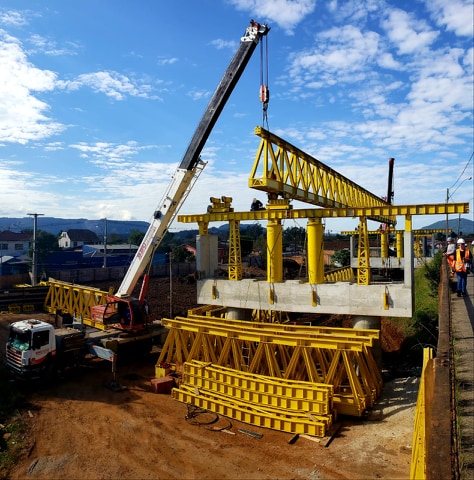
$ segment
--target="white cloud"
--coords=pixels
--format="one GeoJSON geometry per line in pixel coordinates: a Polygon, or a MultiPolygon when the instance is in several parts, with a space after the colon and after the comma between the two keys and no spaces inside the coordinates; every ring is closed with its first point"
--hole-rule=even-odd
{"type": "Polygon", "coordinates": [[[107,96],[120,101],[125,99],[127,95],[138,97],[153,98],[150,94],[151,90],[151,86],[146,84],[141,85],[135,82],[126,76],[114,71],[101,71],[103,72],[88,73],[79,75],[75,80],[69,81],[57,81],[58,86],[72,91],[87,86],[97,93],[103,93],[107,96]]]}
{"type": "Polygon", "coordinates": [[[432,13],[432,16],[438,25],[445,26],[447,31],[452,31],[458,36],[473,37],[474,10],[472,0],[425,0],[427,9],[432,13]]]}
{"type": "Polygon", "coordinates": [[[237,9],[249,12],[254,16],[254,20],[261,22],[269,21],[280,26],[287,34],[292,35],[296,26],[308,15],[314,11],[316,6],[316,0],[229,0],[229,3],[233,4],[237,9]]]}
{"type": "Polygon", "coordinates": [[[410,14],[405,11],[397,9],[393,9],[387,11],[387,18],[382,21],[382,25],[386,31],[389,39],[397,46],[398,52],[402,55],[421,51],[433,43],[439,32],[434,31],[427,25],[425,21],[416,19],[410,14]]]}
{"type": "Polygon", "coordinates": [[[48,117],[46,115],[50,108],[48,104],[36,97],[34,93],[54,90],[56,83],[56,74],[49,70],[41,70],[33,66],[27,59],[20,42],[13,37],[0,30],[0,141],[25,144],[32,140],[38,140],[63,131],[64,126],[48,117]]]}
{"type": "Polygon", "coordinates": [[[219,50],[227,48],[234,50],[236,49],[237,43],[234,41],[226,41],[222,39],[215,39],[210,42],[210,44],[219,50]]]}
{"type": "Polygon", "coordinates": [[[12,26],[23,26],[28,24],[27,20],[23,12],[16,10],[8,10],[0,8],[0,24],[12,26]]]}

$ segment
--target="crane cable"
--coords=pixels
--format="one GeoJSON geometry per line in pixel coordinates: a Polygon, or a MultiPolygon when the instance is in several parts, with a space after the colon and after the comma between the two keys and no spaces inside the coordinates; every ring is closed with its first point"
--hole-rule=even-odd
{"type": "Polygon", "coordinates": [[[259,93],[260,101],[262,104],[262,126],[266,127],[269,131],[267,112],[270,94],[268,84],[269,78],[268,55],[268,39],[266,35],[262,40],[260,44],[260,91],[259,93]]]}

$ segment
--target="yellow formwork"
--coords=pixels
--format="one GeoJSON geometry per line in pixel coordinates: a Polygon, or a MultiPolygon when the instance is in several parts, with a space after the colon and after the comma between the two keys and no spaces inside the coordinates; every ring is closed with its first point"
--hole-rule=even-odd
{"type": "Polygon", "coordinates": [[[381,392],[383,382],[370,348],[379,334],[378,330],[334,329],[323,327],[314,327],[273,324],[267,325],[260,323],[204,317],[183,318],[179,316],[173,320],[162,318],[162,324],[171,328],[157,363],[157,377],[162,363],[190,362],[194,360],[207,362],[248,374],[264,375],[277,379],[329,384],[333,386],[335,408],[338,412],[350,415],[361,416],[366,409],[372,407],[381,392]]]}

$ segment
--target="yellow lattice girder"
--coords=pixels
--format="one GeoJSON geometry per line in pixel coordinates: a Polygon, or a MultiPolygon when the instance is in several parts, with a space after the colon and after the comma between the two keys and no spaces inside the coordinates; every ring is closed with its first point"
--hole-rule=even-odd
{"type": "MultiPolygon", "coordinates": [[[[415,229],[417,230],[412,230],[413,234],[418,235],[429,235],[437,233],[446,233],[446,229],[415,229]]],[[[356,230],[351,231],[341,231],[340,234],[343,235],[357,235],[360,233],[356,230]]],[[[379,230],[369,230],[368,233],[370,235],[380,235],[386,232],[379,230]]],[[[395,229],[390,229],[389,234],[403,234],[405,230],[395,229]]]]}
{"type": "MultiPolygon", "coordinates": [[[[262,137],[248,183],[248,187],[289,198],[324,207],[382,206],[389,204],[377,196],[366,190],[291,144],[261,127],[255,127],[255,134],[262,137]]],[[[373,219],[392,224],[396,223],[395,217],[382,219],[377,217],[373,219]]]]}
{"type": "Polygon", "coordinates": [[[327,384],[296,381],[240,372],[230,368],[198,361],[192,361],[184,363],[183,383],[199,388],[204,388],[208,390],[213,390],[221,394],[241,399],[250,400],[254,395],[257,400],[253,403],[267,404],[273,407],[297,411],[305,411],[322,415],[330,414],[332,410],[333,387],[327,384]]]}
{"type": "Polygon", "coordinates": [[[242,262],[241,253],[240,230],[240,222],[234,220],[230,222],[229,227],[229,251],[228,272],[228,276],[229,280],[237,281],[242,279],[242,262]]]}
{"type": "MultiPolygon", "coordinates": [[[[278,345],[287,345],[334,349],[341,349],[355,351],[361,351],[363,345],[372,346],[376,334],[372,335],[363,335],[351,334],[357,329],[351,329],[346,333],[328,333],[316,330],[312,332],[310,327],[293,326],[293,330],[285,329],[286,325],[272,324],[265,326],[265,324],[234,320],[224,322],[218,321],[222,319],[205,317],[201,318],[197,317],[188,318],[182,317],[176,317],[172,319],[163,318],[160,323],[166,327],[172,327],[186,330],[191,332],[222,336],[245,341],[261,341],[278,345]]],[[[201,343],[202,348],[206,347],[205,343],[201,343]]]]}
{"type": "Polygon", "coordinates": [[[82,286],[54,280],[49,281],[50,286],[45,301],[45,310],[51,313],[55,313],[59,311],[82,318],[85,323],[91,322],[91,310],[92,306],[106,304],[109,293],[95,288],[82,286]]]}
{"type": "Polygon", "coordinates": [[[361,217],[359,224],[359,235],[358,256],[358,260],[357,281],[358,285],[370,285],[370,248],[367,231],[367,223],[365,217],[361,217]]]}
{"type": "Polygon", "coordinates": [[[378,330],[334,329],[323,327],[296,326],[276,324],[267,325],[260,323],[204,317],[198,318],[191,318],[162,319],[162,324],[171,328],[157,363],[156,375],[160,375],[162,363],[201,361],[215,363],[219,366],[228,367],[246,374],[266,375],[275,379],[282,379],[331,384],[334,389],[334,404],[338,412],[350,415],[360,416],[365,409],[373,405],[382,388],[382,379],[370,348],[372,341],[379,336],[378,330]]]}
{"type": "Polygon", "coordinates": [[[327,426],[325,422],[318,420],[312,415],[299,414],[269,407],[264,410],[258,405],[247,402],[235,400],[223,395],[219,395],[212,391],[198,391],[183,384],[180,388],[174,388],[172,392],[173,398],[183,403],[195,405],[196,406],[242,422],[257,426],[295,434],[295,433],[321,437],[325,437],[327,430],[327,426]]]}

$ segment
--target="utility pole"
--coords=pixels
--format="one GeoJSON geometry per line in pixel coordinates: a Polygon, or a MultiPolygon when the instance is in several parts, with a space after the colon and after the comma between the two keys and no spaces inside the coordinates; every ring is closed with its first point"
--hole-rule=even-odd
{"type": "Polygon", "coordinates": [[[103,264],[103,268],[106,268],[107,266],[107,218],[104,218],[104,251],[103,264]]]}
{"type": "Polygon", "coordinates": [[[37,286],[37,228],[38,216],[44,215],[37,213],[28,213],[27,215],[35,217],[34,218],[33,241],[32,252],[33,250],[32,261],[32,286],[37,286]]]}

